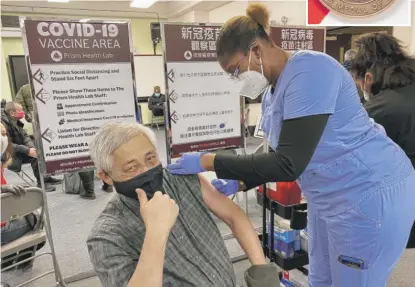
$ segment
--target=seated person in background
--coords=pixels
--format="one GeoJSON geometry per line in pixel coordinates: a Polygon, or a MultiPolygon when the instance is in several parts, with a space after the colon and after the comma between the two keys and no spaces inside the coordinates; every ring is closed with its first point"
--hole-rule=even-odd
{"type": "Polygon", "coordinates": [[[24,84],[19,90],[15,97],[15,99],[22,107],[25,114],[25,118],[28,123],[32,122],[33,105],[32,101],[31,88],[30,84],[24,84]]]}
{"type": "MultiPolygon", "coordinates": [[[[27,233],[33,230],[40,214],[31,213],[23,217],[8,221],[1,221],[1,245],[7,244],[21,237],[27,233]]],[[[6,128],[0,122],[1,138],[1,153],[2,157],[1,166],[1,193],[11,193],[16,196],[23,196],[26,192],[24,187],[17,185],[8,185],[4,177],[3,170],[6,167],[12,162],[12,145],[7,136],[6,128]]],[[[20,253],[28,252],[28,254],[24,254],[16,258],[17,263],[18,262],[30,257],[33,256],[33,248],[30,247],[19,252],[20,253]]],[[[4,268],[13,264],[14,259],[8,262],[6,260],[16,256],[16,254],[13,254],[1,259],[4,262],[0,268],[4,268]]],[[[34,261],[30,261],[17,266],[20,268],[30,267],[34,261]]],[[[39,250],[44,244],[42,244],[38,246],[39,250]]]]}
{"type": "Polygon", "coordinates": [[[163,116],[164,114],[164,102],[166,101],[165,96],[165,95],[160,93],[160,88],[159,86],[155,86],[154,88],[154,92],[149,98],[148,102],[148,106],[149,110],[151,110],[154,116],[163,116]]]}
{"type": "Polygon", "coordinates": [[[2,99],[1,102],[1,113],[3,113],[3,111],[7,102],[6,99],[2,99]]]}
{"type": "MultiPolygon", "coordinates": [[[[1,122],[6,128],[8,137],[9,137],[13,147],[13,157],[12,162],[8,168],[13,171],[18,172],[20,171],[23,163],[31,163],[32,169],[37,181],[37,186],[40,187],[40,172],[38,167],[37,154],[34,144],[29,136],[23,128],[24,124],[20,120],[24,118],[25,114],[21,105],[15,102],[8,102],[5,107],[4,111],[1,116],[1,122]]],[[[46,191],[50,192],[55,190],[56,188],[47,184],[57,184],[62,181],[51,177],[44,178],[46,191]]]]}
{"type": "MultiPolygon", "coordinates": [[[[162,167],[156,147],[155,135],[151,130],[137,123],[107,123],[96,134],[90,146],[91,156],[103,180],[114,186],[117,193],[110,201],[93,226],[87,242],[90,257],[95,270],[104,287],[117,286],[150,287],[171,286],[230,287],[237,286],[232,263],[219,230],[209,211],[227,224],[247,255],[254,268],[268,268],[258,236],[247,216],[232,200],[220,193],[202,175],[176,176],[170,174],[162,167]]],[[[278,272],[273,268],[272,275],[278,283],[278,272]]]]}

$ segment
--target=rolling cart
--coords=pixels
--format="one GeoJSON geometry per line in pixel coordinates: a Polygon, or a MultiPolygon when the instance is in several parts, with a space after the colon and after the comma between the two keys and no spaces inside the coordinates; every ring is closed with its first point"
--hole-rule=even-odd
{"type": "MultiPolygon", "coordinates": [[[[307,224],[307,203],[303,202],[295,205],[286,206],[272,199],[267,196],[267,184],[263,184],[261,193],[258,189],[256,192],[257,202],[262,208],[262,232],[259,236],[266,257],[280,267],[283,271],[279,273],[280,278],[284,277],[287,279],[284,273],[295,269],[301,272],[303,275],[308,276],[308,271],[305,267],[309,262],[308,254],[307,251],[301,249],[294,252],[294,256],[289,258],[284,258],[275,251],[274,244],[274,236],[270,237],[269,234],[274,235],[274,221],[276,215],[282,218],[290,221],[290,228],[294,230],[302,230],[306,228],[307,224]],[[269,216],[269,227],[267,231],[267,219],[269,216]]],[[[262,148],[264,152],[269,152],[269,148],[265,140],[264,143],[259,147],[255,153],[259,153],[262,148]]]]}
{"type": "MultiPolygon", "coordinates": [[[[286,259],[282,257],[274,251],[274,240],[269,240],[269,235],[274,234],[274,224],[275,214],[283,218],[291,221],[290,224],[291,228],[295,230],[300,230],[305,229],[307,217],[307,203],[302,203],[290,206],[285,206],[268,198],[265,191],[264,193],[257,192],[257,203],[262,206],[263,210],[262,235],[259,235],[261,241],[265,256],[269,258],[271,262],[273,262],[279,266],[282,270],[287,271],[297,269],[305,275],[308,276],[308,270],[304,266],[308,265],[309,261],[307,252],[303,250],[295,251],[294,256],[286,259]],[[269,233],[267,230],[267,211],[270,211],[269,233]]],[[[265,185],[263,190],[266,190],[265,185]]],[[[280,276],[282,276],[281,272],[280,276]]]]}

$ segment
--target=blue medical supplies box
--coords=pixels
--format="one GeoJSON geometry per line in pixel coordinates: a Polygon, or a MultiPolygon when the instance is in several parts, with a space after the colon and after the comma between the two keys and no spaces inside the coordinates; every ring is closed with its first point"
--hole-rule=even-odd
{"type": "Polygon", "coordinates": [[[274,226],[274,251],[279,254],[283,258],[290,258],[294,256],[295,251],[300,250],[301,243],[300,242],[300,231],[296,230],[285,230],[279,227],[274,226]]]}

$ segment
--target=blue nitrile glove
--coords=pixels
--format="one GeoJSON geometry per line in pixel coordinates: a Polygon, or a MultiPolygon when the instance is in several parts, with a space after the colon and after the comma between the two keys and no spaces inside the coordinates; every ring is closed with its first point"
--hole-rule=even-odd
{"type": "Polygon", "coordinates": [[[215,179],[211,181],[211,184],[220,192],[226,196],[229,196],[234,194],[238,192],[239,191],[238,188],[239,186],[238,181],[234,180],[227,180],[219,179],[215,179]]]}
{"type": "Polygon", "coordinates": [[[186,153],[179,159],[174,163],[167,166],[168,169],[171,174],[182,175],[193,174],[197,174],[206,171],[203,167],[202,168],[200,162],[202,154],[204,153],[198,152],[194,152],[190,153],[186,153]]]}

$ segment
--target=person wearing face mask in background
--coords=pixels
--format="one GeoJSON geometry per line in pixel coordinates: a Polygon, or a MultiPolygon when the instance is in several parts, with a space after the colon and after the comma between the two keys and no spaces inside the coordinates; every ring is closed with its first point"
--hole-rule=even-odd
{"type": "Polygon", "coordinates": [[[32,97],[32,93],[30,84],[24,84],[19,90],[15,97],[15,99],[22,107],[25,114],[25,118],[27,122],[31,123],[32,122],[33,104],[32,97]]]}
{"type": "Polygon", "coordinates": [[[187,287],[199,286],[208,287],[236,287],[236,280],[231,260],[219,230],[210,212],[229,226],[253,266],[248,269],[246,277],[249,287],[280,287],[276,266],[267,265],[257,234],[249,220],[237,204],[217,191],[203,176],[177,176],[169,174],[162,166],[159,157],[154,133],[148,128],[137,123],[123,122],[106,123],[95,135],[90,145],[90,153],[100,176],[103,180],[114,186],[116,192],[95,223],[87,240],[89,255],[103,287],[117,286],[144,287],[178,286],[187,287]],[[263,285],[256,284],[259,280],[263,285]]]}
{"type": "MultiPolygon", "coordinates": [[[[351,71],[357,82],[363,90],[368,101],[364,106],[370,116],[374,121],[383,126],[388,136],[402,148],[410,159],[415,168],[415,58],[408,55],[397,39],[392,36],[382,33],[375,33],[364,36],[357,41],[359,49],[351,67],[351,71]]],[[[407,248],[415,248],[415,223],[414,223],[408,243],[407,248]]],[[[412,207],[415,209],[415,202],[412,207]]]]}
{"type": "MultiPolygon", "coordinates": [[[[29,136],[24,129],[24,125],[21,121],[25,115],[21,105],[15,102],[8,102],[5,107],[4,111],[1,116],[1,121],[7,130],[7,134],[12,142],[13,150],[13,159],[8,169],[18,172],[22,169],[22,164],[29,163],[31,164],[32,169],[37,181],[37,186],[40,187],[40,177],[41,175],[38,167],[37,152],[34,144],[29,136]]],[[[58,184],[62,181],[51,177],[44,178],[46,192],[54,191],[56,188],[48,184],[58,184]]]]}
{"type": "Polygon", "coordinates": [[[233,17],[223,25],[216,44],[218,60],[223,69],[236,79],[244,83],[240,95],[255,98],[266,89],[262,104],[262,128],[270,145],[275,152],[251,155],[234,155],[199,153],[186,154],[168,167],[172,174],[195,174],[205,171],[215,171],[218,178],[227,180],[221,189],[228,194],[250,189],[268,182],[297,181],[308,202],[309,268],[309,287],[342,287],[385,286],[393,268],[404,251],[415,216],[415,171],[404,151],[387,136],[382,128],[371,120],[360,102],[356,86],[352,77],[340,63],[328,55],[312,51],[298,51],[289,53],[276,46],[270,38],[269,12],[262,4],[249,4],[246,16],[233,17]]]}
{"type": "Polygon", "coordinates": [[[159,86],[155,86],[154,88],[154,92],[149,98],[148,102],[148,106],[149,110],[151,110],[154,116],[162,116],[164,115],[164,111],[165,95],[160,93],[160,88],[159,86]]]}

